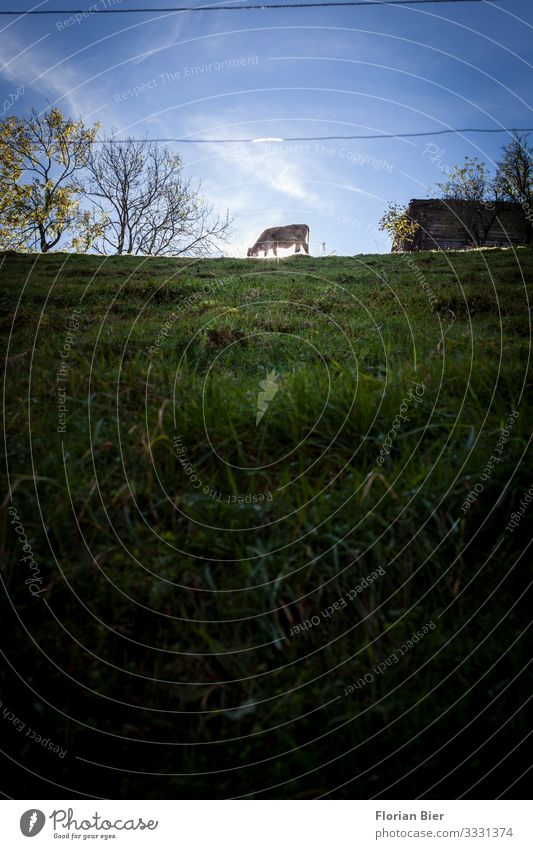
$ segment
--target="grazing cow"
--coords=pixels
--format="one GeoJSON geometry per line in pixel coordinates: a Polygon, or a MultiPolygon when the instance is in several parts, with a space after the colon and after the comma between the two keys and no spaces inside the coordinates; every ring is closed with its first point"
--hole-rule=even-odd
{"type": "Polygon", "coordinates": [[[304,224],[294,224],[284,226],[269,228],[263,231],[253,246],[248,249],[247,257],[258,256],[260,251],[264,251],[265,258],[271,249],[276,257],[277,255],[277,248],[289,248],[295,245],[295,253],[299,253],[302,245],[307,254],[309,254],[309,227],[304,224]]]}

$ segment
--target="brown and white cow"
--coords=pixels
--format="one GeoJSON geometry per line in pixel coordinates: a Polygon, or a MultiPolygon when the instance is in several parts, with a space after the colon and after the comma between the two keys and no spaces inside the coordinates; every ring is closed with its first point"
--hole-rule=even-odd
{"type": "Polygon", "coordinates": [[[295,253],[299,253],[302,246],[307,254],[309,254],[309,229],[308,225],[302,224],[294,224],[290,225],[268,228],[263,231],[253,246],[248,249],[247,257],[258,256],[260,251],[264,251],[264,256],[266,256],[271,249],[276,257],[278,248],[291,248],[294,244],[295,248],[295,253]]]}

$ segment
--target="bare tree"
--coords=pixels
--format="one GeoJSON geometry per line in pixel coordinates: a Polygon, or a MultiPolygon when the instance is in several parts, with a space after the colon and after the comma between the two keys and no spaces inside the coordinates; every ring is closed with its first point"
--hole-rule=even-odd
{"type": "Polygon", "coordinates": [[[490,181],[485,164],[477,159],[466,157],[463,166],[457,166],[449,172],[447,182],[437,184],[442,199],[452,201],[458,201],[462,203],[457,211],[464,234],[465,242],[479,246],[485,245],[489,234],[496,220],[498,213],[496,203],[501,196],[496,185],[490,181]]]}
{"type": "Polygon", "coordinates": [[[530,145],[528,135],[516,132],[515,136],[503,150],[502,160],[498,164],[494,183],[495,187],[505,198],[521,205],[524,216],[524,220],[526,243],[531,243],[533,239],[533,149],[530,145]]]}
{"type": "Polygon", "coordinates": [[[221,252],[221,246],[230,240],[232,219],[227,211],[224,217],[216,215],[200,194],[201,187],[183,176],[183,164],[180,156],[175,155],[166,147],[129,138],[123,142],[108,140],[92,152],[88,164],[90,176],[88,193],[97,207],[108,218],[106,230],[94,246],[101,253],[167,255],[209,256],[221,252]]]}

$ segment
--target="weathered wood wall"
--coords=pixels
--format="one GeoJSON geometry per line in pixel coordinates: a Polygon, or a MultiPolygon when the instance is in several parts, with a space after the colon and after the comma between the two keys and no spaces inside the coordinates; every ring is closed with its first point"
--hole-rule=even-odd
{"type": "Polygon", "coordinates": [[[485,246],[498,247],[525,244],[526,238],[525,214],[519,204],[508,202],[495,202],[492,207],[472,202],[434,199],[412,199],[408,207],[408,216],[420,225],[413,242],[405,241],[393,244],[392,251],[407,251],[445,249],[469,249],[483,242],[485,246]],[[490,226],[486,238],[482,229],[490,226]]]}

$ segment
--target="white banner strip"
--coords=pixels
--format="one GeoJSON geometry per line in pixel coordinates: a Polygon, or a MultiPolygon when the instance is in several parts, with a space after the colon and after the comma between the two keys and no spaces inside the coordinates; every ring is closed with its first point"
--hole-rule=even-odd
{"type": "Polygon", "coordinates": [[[9,801],[2,802],[0,809],[2,847],[28,846],[28,839],[35,837],[35,847],[58,846],[68,841],[82,845],[99,845],[197,849],[306,849],[388,847],[408,847],[412,849],[433,849],[449,847],[507,847],[529,849],[533,846],[533,828],[527,802],[523,801],[332,801],[196,801],[178,800],[92,801],[9,801]]]}

